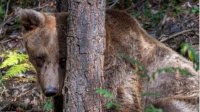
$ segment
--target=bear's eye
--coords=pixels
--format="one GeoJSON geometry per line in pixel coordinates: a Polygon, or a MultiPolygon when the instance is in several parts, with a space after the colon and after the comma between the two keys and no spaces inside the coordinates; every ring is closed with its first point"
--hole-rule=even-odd
{"type": "Polygon", "coordinates": [[[59,60],[59,64],[61,68],[65,68],[66,64],[66,58],[60,58],[59,60]]]}
{"type": "Polygon", "coordinates": [[[43,56],[37,56],[36,59],[36,63],[38,67],[42,67],[44,63],[45,59],[45,57],[43,56]]]}

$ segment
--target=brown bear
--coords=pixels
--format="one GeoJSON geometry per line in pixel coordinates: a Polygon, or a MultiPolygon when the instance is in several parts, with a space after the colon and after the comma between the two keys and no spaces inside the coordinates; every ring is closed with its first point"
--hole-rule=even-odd
{"type": "MultiPolygon", "coordinates": [[[[106,10],[106,45],[104,65],[104,75],[107,83],[106,88],[109,88],[114,94],[118,103],[120,104],[120,109],[117,111],[126,112],[143,112],[145,107],[152,105],[156,107],[161,108],[166,112],[198,112],[198,73],[193,69],[193,65],[192,63],[161,43],[156,40],[146,33],[136,20],[127,14],[123,12],[112,10],[106,10]],[[142,78],[138,72],[134,72],[133,69],[138,69],[137,65],[131,64],[129,56],[140,62],[147,70],[147,78],[142,78]],[[179,70],[172,72],[164,72],[153,74],[160,68],[164,68],[166,67],[171,67],[184,69],[190,72],[193,76],[182,75],[179,70]],[[145,96],[144,93],[157,93],[160,95],[152,96],[145,96]]],[[[24,9],[20,11],[20,20],[25,32],[24,38],[27,51],[31,62],[37,70],[38,81],[43,91],[46,96],[54,96],[55,108],[60,109],[56,112],[62,111],[62,105],[55,105],[62,101],[61,92],[63,86],[65,74],[65,60],[66,51],[61,48],[66,46],[60,46],[60,40],[65,41],[65,32],[66,19],[68,15],[67,13],[56,13],[54,14],[42,13],[29,9],[24,9]]]]}

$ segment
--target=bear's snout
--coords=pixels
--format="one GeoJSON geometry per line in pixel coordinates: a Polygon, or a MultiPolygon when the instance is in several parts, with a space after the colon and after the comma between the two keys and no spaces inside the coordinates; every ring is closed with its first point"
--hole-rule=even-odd
{"type": "Polygon", "coordinates": [[[50,97],[55,96],[57,93],[58,91],[59,90],[54,87],[47,87],[49,88],[45,88],[44,92],[45,96],[50,97]]]}

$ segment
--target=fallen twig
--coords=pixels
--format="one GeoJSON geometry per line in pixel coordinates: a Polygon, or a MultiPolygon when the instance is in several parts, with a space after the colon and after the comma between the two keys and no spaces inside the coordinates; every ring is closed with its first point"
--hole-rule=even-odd
{"type": "Polygon", "coordinates": [[[0,44],[2,44],[12,41],[14,39],[9,38],[11,39],[2,40],[1,39],[0,44]]]}
{"type": "Polygon", "coordinates": [[[117,4],[119,0],[115,0],[113,4],[109,6],[109,10],[110,9],[117,4]]]}
{"type": "Polygon", "coordinates": [[[145,3],[145,0],[141,0],[143,1],[140,1],[134,4],[133,1],[130,6],[130,7],[127,8],[122,11],[128,11],[132,9],[137,8],[137,7],[142,5],[143,3],[144,1],[145,3]]]}
{"type": "Polygon", "coordinates": [[[19,98],[25,95],[30,92],[32,91],[27,89],[26,91],[21,94],[20,94],[16,97],[14,101],[17,101],[17,98],[19,98]]]}
{"type": "Polygon", "coordinates": [[[1,23],[0,26],[0,36],[3,32],[3,29],[6,24],[11,22],[15,20],[16,19],[16,15],[13,17],[9,18],[1,23]]]}
{"type": "Polygon", "coordinates": [[[34,8],[31,8],[35,10],[40,10],[44,8],[49,6],[51,4],[46,4],[42,6],[39,4],[39,6],[34,8]]]}
{"type": "Polygon", "coordinates": [[[8,0],[6,7],[6,10],[3,21],[5,21],[5,20],[7,17],[9,7],[10,1],[11,0],[8,0]]]}
{"type": "Polygon", "coordinates": [[[169,36],[168,38],[163,38],[165,39],[160,40],[160,42],[165,42],[171,39],[176,37],[177,36],[188,32],[195,31],[194,29],[187,29],[189,30],[184,30],[180,32],[178,32],[169,36]]]}

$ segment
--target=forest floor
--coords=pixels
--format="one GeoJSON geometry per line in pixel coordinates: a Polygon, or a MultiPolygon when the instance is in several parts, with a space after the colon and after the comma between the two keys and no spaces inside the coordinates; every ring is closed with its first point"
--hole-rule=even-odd
{"type": "MultiPolygon", "coordinates": [[[[180,47],[182,43],[189,43],[199,54],[199,6],[198,2],[190,2],[186,1],[179,3],[169,3],[167,8],[162,2],[156,3],[147,3],[143,1],[145,3],[138,2],[133,5],[133,4],[126,5],[126,8],[122,9],[137,18],[141,24],[147,31],[151,35],[176,51],[180,53],[180,47]]],[[[15,111],[20,112],[29,111],[33,112],[52,111],[52,104],[50,98],[45,98],[42,94],[36,81],[35,74],[33,71],[27,71],[25,72],[16,74],[5,78],[0,81],[0,111],[15,111]]],[[[37,3],[32,1],[24,3],[18,0],[14,3],[9,2],[1,2],[0,7],[0,65],[5,61],[5,57],[11,52],[26,53],[23,43],[22,34],[20,27],[19,21],[14,9],[15,9],[19,6],[33,9],[47,11],[54,11],[55,7],[55,2],[44,2],[37,3]]],[[[7,72],[9,67],[0,68],[0,80],[7,72]]],[[[121,4],[116,4],[116,6],[111,8],[119,8],[121,4]]]]}

